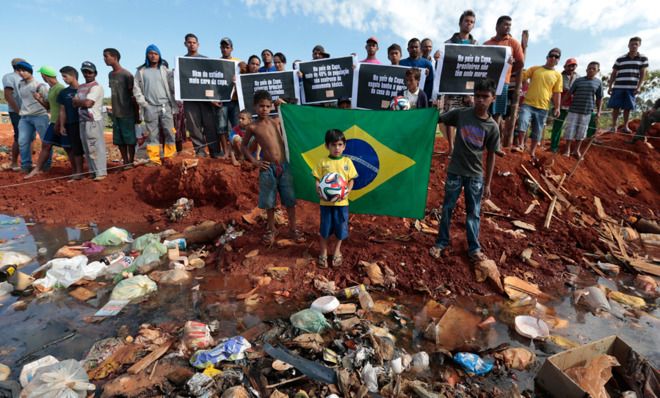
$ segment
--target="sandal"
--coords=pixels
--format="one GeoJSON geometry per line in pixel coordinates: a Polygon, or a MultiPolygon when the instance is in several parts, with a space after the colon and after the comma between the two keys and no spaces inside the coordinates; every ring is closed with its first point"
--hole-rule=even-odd
{"type": "Polygon", "coordinates": [[[319,255],[317,262],[317,266],[324,269],[328,268],[327,257],[327,255],[319,255]]]}
{"type": "Polygon", "coordinates": [[[270,246],[274,243],[276,236],[276,230],[274,229],[272,230],[267,230],[265,234],[263,235],[262,240],[262,241],[265,245],[270,246]]]}
{"type": "Polygon", "coordinates": [[[342,254],[333,256],[332,265],[334,267],[338,267],[342,265],[343,259],[342,254]]]}
{"type": "Polygon", "coordinates": [[[304,235],[300,230],[296,229],[295,230],[291,232],[291,238],[297,243],[303,243],[307,240],[306,239],[304,235]]]}

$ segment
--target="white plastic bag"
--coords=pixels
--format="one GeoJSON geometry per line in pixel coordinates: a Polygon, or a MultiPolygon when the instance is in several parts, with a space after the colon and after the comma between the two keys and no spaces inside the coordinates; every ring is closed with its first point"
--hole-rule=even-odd
{"type": "Polygon", "coordinates": [[[138,275],[131,278],[123,280],[116,285],[111,294],[110,300],[132,300],[137,299],[157,290],[157,286],[155,282],[145,275],[138,275]]]}
{"type": "Polygon", "coordinates": [[[15,265],[18,267],[25,264],[29,263],[32,259],[27,255],[19,252],[11,251],[0,251],[0,267],[7,265],[15,265]]]}
{"type": "Polygon", "coordinates": [[[88,259],[84,254],[70,258],[62,258],[54,259],[48,262],[45,267],[49,268],[45,277],[37,280],[33,284],[40,290],[45,291],[57,287],[67,288],[76,282],[82,279],[94,280],[106,270],[107,266],[100,262],[87,263],[88,259]]]}
{"type": "Polygon", "coordinates": [[[94,391],[96,387],[90,382],[87,374],[78,361],[70,359],[55,364],[46,366],[39,369],[32,380],[21,393],[21,397],[28,398],[52,397],[65,398],[84,398],[88,395],[88,391],[94,391]]]}

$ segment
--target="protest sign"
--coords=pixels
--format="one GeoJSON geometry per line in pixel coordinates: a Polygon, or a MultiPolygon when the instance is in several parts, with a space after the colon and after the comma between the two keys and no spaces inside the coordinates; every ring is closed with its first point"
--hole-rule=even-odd
{"type": "Polygon", "coordinates": [[[297,68],[303,75],[303,89],[301,92],[301,99],[303,104],[310,104],[332,102],[337,100],[342,97],[350,97],[353,84],[353,71],[354,59],[351,55],[346,57],[322,59],[298,63],[297,68]]]}
{"type": "MultiPolygon", "coordinates": [[[[400,92],[406,89],[405,80],[405,75],[406,71],[409,67],[361,63],[356,66],[353,82],[352,99],[352,108],[377,110],[388,109],[393,98],[400,92]]],[[[426,76],[425,69],[420,69],[421,80],[419,86],[420,88],[424,86],[426,76]]]]}
{"type": "Polygon", "coordinates": [[[477,80],[489,78],[497,82],[497,95],[501,94],[505,80],[507,71],[510,65],[507,61],[511,53],[509,46],[486,46],[445,44],[442,56],[439,60],[437,67],[433,89],[433,98],[440,94],[473,94],[474,84],[477,80]]]}
{"type": "Polygon", "coordinates": [[[256,113],[253,102],[255,92],[262,90],[268,91],[271,95],[274,101],[280,98],[287,100],[294,99],[299,99],[300,95],[298,75],[296,71],[286,71],[284,72],[274,72],[247,74],[241,74],[237,82],[237,88],[239,105],[241,110],[248,110],[251,114],[256,115],[256,113]]]}
{"type": "Polygon", "coordinates": [[[185,101],[217,101],[226,102],[231,100],[232,92],[234,88],[234,76],[238,75],[238,63],[233,61],[226,60],[196,57],[177,57],[174,74],[175,90],[175,96],[176,100],[185,101]]]}

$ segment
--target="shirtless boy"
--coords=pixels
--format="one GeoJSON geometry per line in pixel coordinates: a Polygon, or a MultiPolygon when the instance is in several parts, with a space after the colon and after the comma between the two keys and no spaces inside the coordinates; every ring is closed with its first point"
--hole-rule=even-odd
{"type": "Polygon", "coordinates": [[[296,202],[292,176],[289,164],[286,159],[284,143],[278,117],[270,119],[269,114],[273,105],[272,96],[266,91],[261,90],[256,92],[254,96],[254,103],[258,119],[248,126],[240,148],[246,160],[259,168],[259,195],[258,204],[259,208],[267,210],[267,231],[263,238],[264,244],[271,245],[275,240],[277,232],[275,228],[275,210],[277,193],[279,192],[280,200],[287,210],[289,225],[289,231],[292,238],[299,243],[306,241],[302,232],[296,229],[295,207],[296,202]],[[261,148],[261,160],[257,160],[248,148],[248,144],[253,136],[261,148]]]}

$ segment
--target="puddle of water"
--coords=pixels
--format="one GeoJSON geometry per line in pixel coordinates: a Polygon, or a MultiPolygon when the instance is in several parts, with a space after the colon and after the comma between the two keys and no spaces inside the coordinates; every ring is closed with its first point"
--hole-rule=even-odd
{"type": "MultiPolygon", "coordinates": [[[[281,318],[288,319],[291,314],[308,306],[307,302],[287,301],[280,305],[273,302],[263,302],[253,308],[247,308],[243,301],[236,300],[236,295],[250,290],[253,286],[246,275],[224,275],[215,269],[205,268],[194,273],[195,279],[193,285],[200,284],[200,290],[191,289],[191,285],[183,286],[159,286],[159,291],[142,303],[127,305],[118,316],[106,319],[100,323],[88,323],[84,320],[95,313],[108,299],[112,285],[99,289],[97,298],[84,303],[69,296],[65,290],[58,290],[38,298],[26,298],[28,305],[24,310],[17,311],[10,307],[18,299],[10,296],[0,297],[0,326],[3,336],[0,346],[0,362],[12,367],[12,378],[16,378],[24,364],[47,355],[53,355],[59,359],[82,359],[94,342],[107,337],[113,337],[122,325],[127,325],[130,333],[134,335],[141,323],[157,324],[171,321],[181,325],[187,320],[196,319],[207,323],[217,319],[221,336],[232,336],[260,322],[281,318]]],[[[562,298],[545,304],[555,309],[558,317],[569,320],[569,327],[551,332],[583,344],[616,333],[657,367],[660,363],[660,330],[657,319],[660,314],[655,306],[650,316],[641,319],[605,317],[598,317],[573,306],[568,289],[552,289],[552,293],[562,298]]],[[[454,304],[485,317],[493,314],[499,321],[489,330],[480,332],[477,344],[484,349],[507,343],[515,347],[522,346],[534,351],[538,357],[534,367],[527,371],[513,371],[489,381],[504,386],[511,383],[511,374],[515,377],[521,390],[534,390],[533,377],[548,356],[560,351],[558,347],[521,337],[511,328],[499,320],[505,299],[496,296],[486,297],[459,297],[454,304]]],[[[0,216],[0,250],[15,250],[34,257],[33,261],[20,270],[28,273],[53,256],[57,249],[71,241],[82,242],[90,239],[105,228],[83,228],[33,225],[28,226],[22,221],[17,224],[6,224],[12,217],[0,216]],[[39,247],[48,251],[44,256],[38,256],[39,247]]],[[[412,318],[404,327],[391,317],[374,317],[379,325],[387,325],[398,340],[397,345],[412,354],[423,349],[430,353],[436,351],[432,343],[423,339],[421,331],[415,329],[412,319],[422,308],[425,302],[423,296],[409,295],[390,298],[381,293],[374,293],[374,299],[390,299],[404,307],[403,312],[412,318]]],[[[631,285],[628,274],[613,281],[588,277],[580,279],[584,287],[599,283],[622,290],[622,286],[631,285]]],[[[123,226],[136,235],[150,231],[149,225],[123,226]]],[[[431,379],[439,376],[437,367],[433,367],[431,379]]]]}

